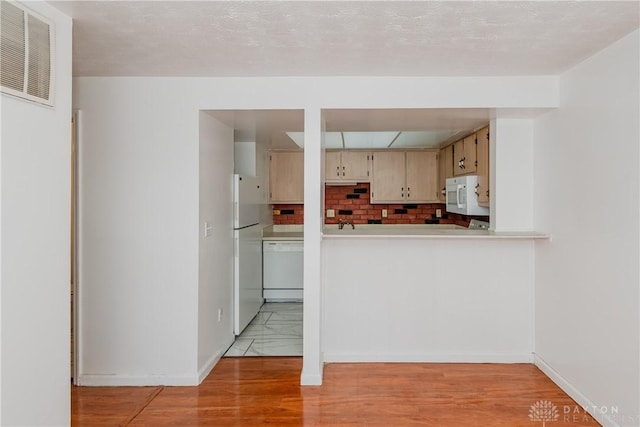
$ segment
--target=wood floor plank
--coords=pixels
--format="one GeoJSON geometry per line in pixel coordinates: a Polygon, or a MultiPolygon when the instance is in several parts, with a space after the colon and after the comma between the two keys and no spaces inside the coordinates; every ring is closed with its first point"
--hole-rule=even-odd
{"type": "Polygon", "coordinates": [[[77,426],[120,425],[124,423],[133,426],[362,426],[374,427],[405,426],[485,426],[533,427],[542,425],[541,421],[532,422],[528,415],[532,404],[547,399],[558,408],[558,422],[565,427],[598,426],[597,422],[581,409],[578,417],[564,418],[565,407],[575,410],[578,405],[532,364],[399,364],[387,363],[331,364],[325,366],[323,386],[319,387],[300,387],[299,382],[302,358],[223,358],[199,387],[165,387],[160,392],[153,388],[72,388],[72,421],[77,426]],[[131,414],[136,408],[135,402],[146,405],[131,419],[131,414]]]}

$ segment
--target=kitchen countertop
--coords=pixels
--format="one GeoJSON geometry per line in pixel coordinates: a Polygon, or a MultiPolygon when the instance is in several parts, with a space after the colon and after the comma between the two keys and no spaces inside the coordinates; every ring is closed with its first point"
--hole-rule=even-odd
{"type": "Polygon", "coordinates": [[[445,224],[427,224],[423,225],[356,225],[354,230],[349,224],[340,230],[337,225],[328,225],[323,228],[323,238],[390,238],[456,238],[460,239],[471,238],[518,239],[550,239],[549,235],[533,232],[498,232],[483,230],[472,230],[461,226],[445,224]]]}
{"type": "Polygon", "coordinates": [[[273,225],[263,228],[262,235],[263,241],[288,241],[297,240],[302,241],[304,238],[303,229],[303,225],[273,225]]]}
{"type": "MultiPolygon", "coordinates": [[[[350,238],[429,238],[466,239],[470,238],[495,239],[550,239],[550,235],[534,232],[498,232],[483,230],[474,230],[451,224],[421,224],[412,225],[406,224],[399,225],[361,224],[352,229],[349,224],[340,230],[337,225],[325,225],[323,232],[323,238],[337,239],[350,238]]],[[[304,241],[303,225],[271,225],[263,229],[262,235],[264,241],[304,241]]]]}

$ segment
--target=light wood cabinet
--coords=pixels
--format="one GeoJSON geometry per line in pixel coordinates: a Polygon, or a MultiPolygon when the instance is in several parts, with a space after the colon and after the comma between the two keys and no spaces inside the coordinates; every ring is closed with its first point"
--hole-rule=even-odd
{"type": "Polygon", "coordinates": [[[371,196],[371,203],[382,203],[405,202],[405,183],[406,179],[405,156],[405,152],[395,151],[380,151],[378,152],[373,152],[372,169],[371,196]]]}
{"type": "Polygon", "coordinates": [[[439,165],[438,169],[439,173],[438,190],[438,199],[442,202],[446,202],[446,179],[454,176],[453,151],[453,145],[449,145],[439,150],[439,165]]]}
{"type": "Polygon", "coordinates": [[[476,134],[474,133],[458,141],[453,144],[454,158],[454,173],[456,176],[470,174],[476,172],[476,134]]]}
{"type": "Polygon", "coordinates": [[[341,166],[341,151],[325,151],[325,181],[332,181],[341,179],[341,172],[340,174],[341,166]]]}
{"type": "Polygon", "coordinates": [[[303,151],[298,150],[296,151],[271,151],[270,156],[269,181],[270,203],[291,204],[304,203],[304,155],[303,151]]]}
{"type": "Polygon", "coordinates": [[[438,179],[438,164],[436,151],[380,151],[371,153],[373,157],[372,164],[371,199],[371,203],[424,203],[437,201],[438,179]]]}
{"type": "Polygon", "coordinates": [[[432,202],[438,200],[438,163],[436,151],[408,151],[406,154],[406,186],[407,184],[406,199],[407,202],[432,202]]]}
{"type": "Polygon", "coordinates": [[[325,151],[325,181],[345,181],[370,182],[370,164],[371,152],[361,151],[325,151]]]}
{"type": "Polygon", "coordinates": [[[478,197],[478,205],[488,207],[490,203],[490,194],[489,190],[490,186],[489,173],[489,146],[490,142],[489,133],[489,128],[488,127],[478,131],[476,134],[477,138],[477,164],[478,186],[476,190],[478,197]]]}

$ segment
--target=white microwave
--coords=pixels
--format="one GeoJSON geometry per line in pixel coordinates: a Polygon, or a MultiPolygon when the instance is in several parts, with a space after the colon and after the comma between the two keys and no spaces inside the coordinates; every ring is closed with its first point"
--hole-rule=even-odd
{"type": "Polygon", "coordinates": [[[477,174],[446,179],[446,208],[447,212],[456,213],[466,215],[478,215],[489,216],[489,207],[478,206],[478,196],[477,192],[478,178],[477,174]]]}

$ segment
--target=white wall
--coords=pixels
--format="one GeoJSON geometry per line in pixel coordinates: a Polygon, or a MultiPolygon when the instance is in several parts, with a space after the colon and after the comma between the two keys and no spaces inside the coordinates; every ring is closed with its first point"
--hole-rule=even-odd
{"type": "Polygon", "coordinates": [[[0,424],[10,426],[69,425],[70,389],[70,304],[69,246],[70,242],[70,174],[71,60],[72,20],[44,2],[33,2],[28,7],[55,23],[55,108],[45,107],[0,94],[1,110],[1,248],[1,366],[0,371],[1,409],[0,424]]]}
{"type": "MultiPolygon", "coordinates": [[[[305,109],[317,111],[323,108],[413,108],[450,107],[551,108],[557,106],[557,79],[553,77],[412,78],[79,78],[75,80],[74,103],[83,112],[82,183],[83,262],[81,276],[83,314],[81,382],[96,384],[180,384],[197,382],[198,325],[199,176],[199,111],[225,109],[305,109]]],[[[305,358],[320,360],[319,352],[320,326],[318,316],[305,320],[305,358]]],[[[321,188],[321,173],[305,175],[310,181],[304,187],[321,188]]],[[[311,271],[319,267],[320,257],[309,257],[304,269],[311,271]]],[[[319,239],[319,226],[305,231],[309,239],[319,239]]],[[[228,167],[229,159],[219,158],[213,167],[228,167]]],[[[313,159],[308,159],[313,168],[318,169],[313,159]]]]}
{"type": "Polygon", "coordinates": [[[324,238],[323,243],[323,348],[325,361],[451,362],[531,362],[533,347],[532,312],[534,243],[530,240],[388,239],[338,239],[324,238]]]}
{"type": "Polygon", "coordinates": [[[490,154],[491,181],[492,185],[491,204],[491,229],[502,232],[519,231],[534,231],[533,220],[533,121],[529,119],[497,118],[491,121],[490,154]]]}
{"type": "Polygon", "coordinates": [[[206,113],[200,112],[199,204],[200,230],[199,237],[198,337],[198,365],[199,381],[203,380],[211,369],[233,342],[234,338],[232,331],[233,299],[233,222],[232,209],[227,200],[232,200],[234,154],[233,129],[221,123],[206,113]],[[211,226],[211,234],[205,238],[205,221],[211,226]],[[218,309],[222,309],[222,319],[218,320],[218,309]]]}
{"type": "Polygon", "coordinates": [[[80,208],[82,261],[79,279],[82,329],[80,339],[80,384],[197,384],[198,307],[199,191],[199,114],[193,103],[178,95],[179,89],[159,79],[89,79],[85,84],[76,85],[75,106],[83,111],[81,150],[80,154],[82,190],[80,208]]]}
{"type": "Polygon", "coordinates": [[[639,270],[639,115],[639,68],[640,32],[636,31],[561,76],[561,107],[536,120],[534,130],[535,228],[552,233],[553,241],[536,244],[536,352],[539,364],[581,404],[607,408],[618,407],[619,413],[609,419],[599,418],[606,425],[640,426],[640,390],[639,270]]]}

